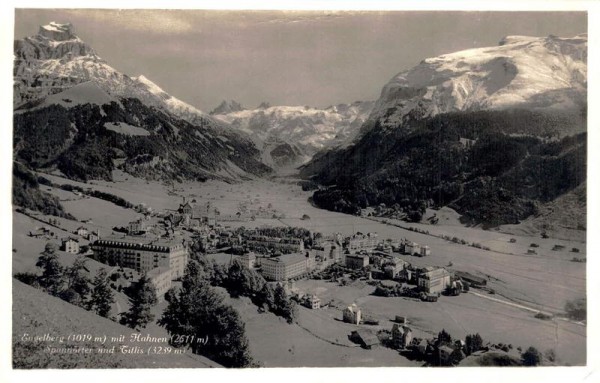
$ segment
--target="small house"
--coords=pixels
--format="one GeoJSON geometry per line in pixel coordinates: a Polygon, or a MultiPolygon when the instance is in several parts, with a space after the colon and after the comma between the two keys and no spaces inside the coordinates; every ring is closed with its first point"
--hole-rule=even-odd
{"type": "Polygon", "coordinates": [[[307,308],[314,309],[320,309],[321,305],[321,301],[316,295],[312,294],[305,296],[304,304],[307,308]]]}
{"type": "Polygon", "coordinates": [[[400,324],[404,325],[408,324],[408,321],[407,317],[403,316],[401,316],[397,315],[396,317],[395,315],[395,322],[400,324]]]}
{"type": "Polygon", "coordinates": [[[412,334],[412,330],[408,326],[402,325],[395,323],[392,328],[391,333],[391,340],[394,347],[399,349],[403,349],[410,345],[413,338],[412,334]]]}
{"type": "Polygon", "coordinates": [[[96,241],[100,239],[99,231],[94,232],[89,232],[87,238],[90,243],[90,244],[95,242],[96,241]]]}
{"type": "Polygon", "coordinates": [[[349,306],[343,311],[343,321],[347,323],[350,323],[358,325],[361,321],[361,317],[362,313],[360,309],[356,304],[353,304],[349,306]]]}
{"type": "Polygon", "coordinates": [[[421,249],[421,245],[417,243],[408,241],[410,242],[405,243],[405,253],[410,255],[414,255],[415,254],[420,255],[421,249]]]}
{"type": "Polygon", "coordinates": [[[443,345],[438,348],[438,352],[439,360],[442,365],[446,365],[449,363],[450,359],[451,356],[454,351],[451,347],[443,345]]]}
{"type": "Polygon", "coordinates": [[[350,336],[350,340],[358,344],[362,347],[366,349],[371,349],[375,347],[379,346],[380,342],[376,334],[369,330],[363,329],[352,331],[350,336]]]}
{"type": "Polygon", "coordinates": [[[67,252],[67,253],[78,254],[80,249],[79,245],[79,241],[76,239],[72,238],[68,237],[70,238],[63,239],[62,242],[61,246],[61,250],[67,252]]]}
{"type": "Polygon", "coordinates": [[[82,237],[86,237],[88,234],[88,229],[82,226],[78,228],[77,228],[75,232],[75,234],[76,234],[82,237]]]}

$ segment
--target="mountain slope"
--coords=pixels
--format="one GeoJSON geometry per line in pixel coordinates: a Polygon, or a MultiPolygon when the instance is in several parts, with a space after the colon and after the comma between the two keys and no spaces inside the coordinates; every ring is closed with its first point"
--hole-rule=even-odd
{"type": "MultiPolygon", "coordinates": [[[[61,102],[52,103],[47,99],[41,103],[48,106],[35,108],[14,114],[14,151],[17,159],[32,168],[57,168],[70,178],[81,180],[98,179],[111,180],[112,170],[117,166],[130,174],[149,179],[178,180],[204,180],[212,178],[227,180],[242,179],[270,173],[270,169],[259,161],[260,153],[249,139],[243,139],[214,129],[208,119],[200,127],[145,105],[137,98],[125,98],[106,104],[86,103],[80,97],[75,105],[65,107],[60,93],[52,96],[61,102]]],[[[74,93],[83,94],[77,90],[80,85],[70,89],[69,98],[74,93]]],[[[86,90],[93,88],[94,84],[85,84],[86,90]]],[[[95,92],[86,92],[96,94],[100,91],[98,87],[95,92]]]]}
{"type": "Polygon", "coordinates": [[[585,181],[586,155],[587,63],[587,38],[582,35],[571,39],[513,37],[504,39],[500,46],[459,52],[425,60],[412,69],[401,73],[386,85],[371,114],[351,144],[318,154],[301,169],[301,174],[329,187],[316,191],[312,199],[317,205],[328,209],[356,213],[362,208],[383,203],[417,221],[427,206],[444,206],[449,204],[472,222],[482,222],[488,225],[515,223],[536,212],[539,204],[548,202],[573,189],[585,181]],[[554,68],[553,76],[548,76],[548,68],[554,68]]]}
{"type": "Polygon", "coordinates": [[[498,46],[466,50],[423,60],[420,64],[409,70],[398,73],[384,88],[364,129],[372,128],[377,122],[381,127],[393,128],[412,119],[420,119],[447,112],[507,109],[517,107],[532,110],[577,110],[586,104],[587,74],[587,35],[583,34],[571,38],[512,36],[505,37],[498,46]]]}
{"type": "Polygon", "coordinates": [[[93,49],[75,35],[70,24],[51,23],[41,27],[37,35],[16,41],[14,58],[15,156],[29,166],[57,167],[69,176],[84,180],[98,177],[110,180],[112,170],[116,164],[135,175],[156,179],[200,179],[216,178],[232,180],[266,174],[271,170],[260,162],[260,154],[253,142],[244,134],[231,129],[195,108],[168,94],[144,76],[130,77],[117,71],[96,55],[93,49]]]}
{"type": "MultiPolygon", "coordinates": [[[[129,335],[136,331],[59,299],[13,279],[13,367],[18,369],[61,368],[204,368],[222,367],[220,365],[202,356],[192,354],[188,349],[185,354],[171,353],[162,355],[131,353],[125,354],[120,352],[120,346],[129,346],[131,351],[135,345],[146,351],[151,346],[165,346],[148,341],[130,342],[129,335]],[[46,334],[51,334],[56,337],[66,337],[70,334],[89,334],[93,337],[107,337],[107,341],[103,344],[91,341],[87,342],[66,341],[63,343],[47,341],[27,341],[22,339],[24,334],[41,338],[46,334]],[[115,346],[115,352],[110,354],[66,352],[49,354],[47,347],[76,349],[84,347],[96,349],[105,348],[109,349],[115,346]],[[124,340],[112,343],[111,338],[118,338],[124,334],[124,340]]],[[[167,336],[164,334],[152,334],[146,329],[141,333],[156,338],[167,336]]]]}

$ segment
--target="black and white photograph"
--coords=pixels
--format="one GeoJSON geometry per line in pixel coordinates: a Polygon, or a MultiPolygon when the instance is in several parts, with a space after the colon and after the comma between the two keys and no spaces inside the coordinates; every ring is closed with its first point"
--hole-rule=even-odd
{"type": "Polygon", "coordinates": [[[12,74],[12,91],[4,87],[6,105],[12,100],[7,137],[6,226],[12,256],[6,258],[10,310],[5,317],[10,333],[10,367],[13,371],[111,369],[236,369],[313,368],[400,368],[392,381],[428,369],[447,372],[494,367],[533,372],[526,367],[591,367],[588,316],[588,193],[588,113],[588,12],[585,7],[548,10],[396,10],[24,8],[12,8],[12,56],[2,56],[12,74]]]}

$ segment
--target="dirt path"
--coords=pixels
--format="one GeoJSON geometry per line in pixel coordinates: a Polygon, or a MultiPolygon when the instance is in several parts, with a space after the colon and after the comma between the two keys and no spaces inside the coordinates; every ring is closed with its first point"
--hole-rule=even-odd
{"type": "MultiPolygon", "coordinates": [[[[548,315],[554,315],[551,313],[545,312],[537,309],[508,301],[500,299],[471,291],[469,293],[482,298],[497,302],[502,304],[521,309],[536,313],[540,313],[548,315]]],[[[585,326],[585,324],[581,322],[577,321],[573,321],[569,319],[565,318],[555,318],[565,321],[581,326],[585,326]]]]}

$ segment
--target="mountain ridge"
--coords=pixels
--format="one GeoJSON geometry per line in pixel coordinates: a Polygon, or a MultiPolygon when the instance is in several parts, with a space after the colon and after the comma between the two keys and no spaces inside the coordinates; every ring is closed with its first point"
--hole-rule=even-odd
{"type": "Polygon", "coordinates": [[[518,107],[530,109],[576,109],[586,104],[587,80],[587,34],[581,34],[571,38],[547,37],[508,36],[503,38],[498,46],[469,49],[425,59],[412,68],[398,73],[384,87],[367,122],[360,131],[364,132],[377,124],[385,128],[393,128],[412,119],[420,119],[447,112],[505,109],[518,107]]]}
{"type": "Polygon", "coordinates": [[[253,142],[246,134],[233,130],[192,106],[170,95],[144,76],[131,77],[120,72],[98,57],[92,48],[76,36],[71,24],[52,23],[41,27],[38,35],[15,41],[14,91],[14,145],[16,158],[33,167],[57,167],[67,175],[84,180],[95,178],[110,179],[112,169],[119,166],[135,175],[155,179],[159,178],[205,180],[211,178],[230,180],[250,178],[270,172],[270,168],[260,162],[260,154],[253,142]]]}
{"type": "Polygon", "coordinates": [[[312,195],[313,203],[322,208],[356,214],[363,208],[383,203],[397,214],[405,214],[409,219],[418,220],[427,207],[440,207],[450,204],[468,220],[493,226],[516,223],[536,212],[541,203],[547,203],[585,182],[587,129],[587,36],[579,35],[572,38],[511,36],[504,38],[500,46],[466,50],[424,60],[412,69],[402,71],[385,85],[371,113],[354,140],[346,145],[320,152],[300,170],[300,175],[323,185],[312,195]]]}

